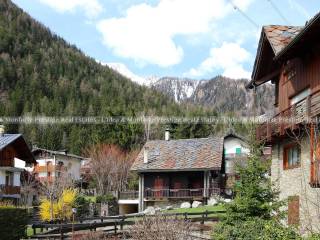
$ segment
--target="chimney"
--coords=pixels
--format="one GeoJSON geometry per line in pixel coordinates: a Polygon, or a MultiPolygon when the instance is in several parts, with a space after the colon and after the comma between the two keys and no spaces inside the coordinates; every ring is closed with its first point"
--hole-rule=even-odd
{"type": "Polygon", "coordinates": [[[2,137],[3,136],[5,131],[4,130],[4,126],[0,124],[0,137],[2,137]]]}
{"type": "Polygon", "coordinates": [[[168,128],[165,130],[165,140],[168,141],[170,140],[170,132],[168,128]]]}
{"type": "Polygon", "coordinates": [[[144,147],[144,162],[145,164],[148,163],[148,152],[149,148],[148,147],[144,147]]]}

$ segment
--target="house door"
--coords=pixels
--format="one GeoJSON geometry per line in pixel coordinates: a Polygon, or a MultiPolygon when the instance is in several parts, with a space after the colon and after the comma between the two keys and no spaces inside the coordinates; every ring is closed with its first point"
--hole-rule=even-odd
{"type": "Polygon", "coordinates": [[[163,179],[158,176],[155,178],[154,187],[154,193],[155,197],[162,197],[163,195],[164,183],[164,179],[163,179]]]}

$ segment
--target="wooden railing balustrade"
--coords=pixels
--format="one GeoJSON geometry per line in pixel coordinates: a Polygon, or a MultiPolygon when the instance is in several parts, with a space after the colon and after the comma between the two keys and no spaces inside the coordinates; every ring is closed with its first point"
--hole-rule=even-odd
{"type": "Polygon", "coordinates": [[[139,192],[137,191],[127,191],[123,192],[120,192],[119,195],[119,199],[125,200],[129,200],[138,199],[139,195],[139,192]]]}
{"type": "Polygon", "coordinates": [[[305,122],[310,122],[312,118],[317,117],[320,113],[320,90],[317,91],[279,113],[259,125],[256,130],[256,136],[258,140],[262,140],[271,141],[272,137],[277,135],[282,136],[286,133],[287,130],[293,130],[298,127],[298,124],[305,122]]]}
{"type": "Polygon", "coordinates": [[[20,194],[20,187],[18,186],[4,185],[0,185],[0,194],[10,195],[19,194],[20,194]]]}

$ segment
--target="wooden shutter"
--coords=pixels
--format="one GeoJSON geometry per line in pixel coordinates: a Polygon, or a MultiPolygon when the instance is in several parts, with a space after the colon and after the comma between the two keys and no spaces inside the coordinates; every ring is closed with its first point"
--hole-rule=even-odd
{"type": "Polygon", "coordinates": [[[299,196],[290,196],[288,200],[288,224],[291,225],[295,225],[299,224],[300,221],[299,216],[299,196]]]}

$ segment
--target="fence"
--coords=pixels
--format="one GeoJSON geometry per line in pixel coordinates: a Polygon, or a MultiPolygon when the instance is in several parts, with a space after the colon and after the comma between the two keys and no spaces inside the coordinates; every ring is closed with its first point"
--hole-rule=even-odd
{"type": "MultiPolygon", "coordinates": [[[[112,228],[103,231],[108,232],[112,232],[117,235],[119,230],[123,230],[124,226],[129,225],[133,225],[136,218],[147,217],[151,217],[155,215],[147,215],[140,213],[136,214],[130,214],[126,215],[112,216],[96,218],[86,218],[80,219],[75,223],[38,223],[32,225],[34,235],[31,237],[38,239],[52,238],[56,238],[63,239],[67,237],[65,234],[74,231],[88,230],[92,231],[96,231],[97,228],[108,227],[112,228]],[[36,229],[40,228],[43,233],[43,229],[52,229],[44,233],[36,235],[36,229]],[[90,222],[84,223],[87,221],[92,221],[90,222]]],[[[192,212],[192,213],[187,212],[181,213],[162,213],[161,216],[174,217],[177,219],[184,219],[185,221],[198,222],[203,225],[207,221],[219,221],[219,214],[225,213],[225,211],[217,211],[192,212]]]]}

